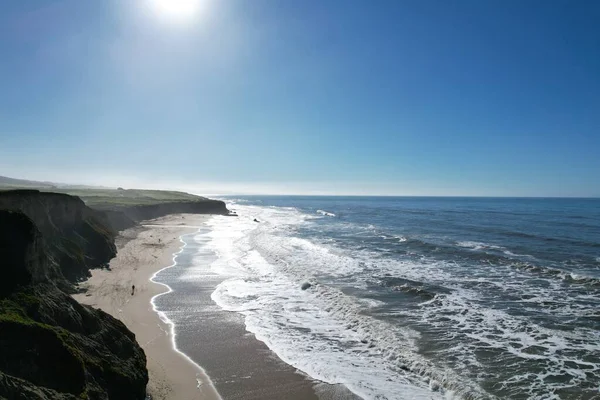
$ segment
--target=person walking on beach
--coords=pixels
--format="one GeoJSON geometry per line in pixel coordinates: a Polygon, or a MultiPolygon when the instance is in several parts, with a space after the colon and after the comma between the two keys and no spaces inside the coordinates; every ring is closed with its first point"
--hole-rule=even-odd
{"type": "Polygon", "coordinates": [[[135,290],[135,285],[132,285],[132,290],[131,294],[133,297],[135,290]]]}

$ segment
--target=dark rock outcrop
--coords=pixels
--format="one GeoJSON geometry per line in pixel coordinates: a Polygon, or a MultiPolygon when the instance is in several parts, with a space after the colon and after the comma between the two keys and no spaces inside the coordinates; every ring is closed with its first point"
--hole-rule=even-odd
{"type": "Polygon", "coordinates": [[[82,270],[98,264],[114,247],[110,230],[96,215],[79,201],[62,198],[67,203],[61,206],[59,198],[42,194],[22,193],[19,201],[23,201],[20,208],[17,203],[6,202],[7,197],[1,196],[0,208],[9,205],[12,211],[0,210],[0,398],[17,399],[144,399],[148,379],[145,354],[135,340],[135,336],[121,322],[102,311],[80,304],[59,288],[65,281],[60,263],[71,256],[68,252],[81,252],[69,263],[82,270]],[[75,244],[65,252],[57,250],[57,243],[51,235],[63,235],[72,239],[75,244]],[[69,226],[81,238],[75,239],[69,231],[69,226]]]}
{"type": "Polygon", "coordinates": [[[41,193],[36,190],[16,190],[0,192],[0,210],[7,210],[20,211],[32,220],[46,242],[48,249],[48,255],[58,267],[48,270],[49,277],[63,288],[69,287],[64,280],[74,282],[88,277],[90,269],[101,267],[107,264],[116,254],[116,247],[114,243],[116,232],[111,226],[106,215],[86,206],[81,199],[64,194],[52,193],[41,193]]]}
{"type": "Polygon", "coordinates": [[[33,282],[41,282],[62,276],[58,268],[49,261],[44,253],[44,246],[42,236],[28,217],[21,213],[5,211],[0,213],[0,296],[10,293],[20,286],[28,285],[33,282]]]}
{"type": "MultiPolygon", "coordinates": [[[[24,288],[0,301],[0,370],[4,377],[4,382],[0,378],[0,397],[12,398],[15,392],[21,390],[20,380],[32,386],[82,398],[99,399],[143,399],[148,379],[144,352],[135,341],[135,337],[121,322],[102,311],[80,304],[51,284],[41,284],[24,288]]],[[[56,398],[52,394],[46,398],[56,398]]]]}

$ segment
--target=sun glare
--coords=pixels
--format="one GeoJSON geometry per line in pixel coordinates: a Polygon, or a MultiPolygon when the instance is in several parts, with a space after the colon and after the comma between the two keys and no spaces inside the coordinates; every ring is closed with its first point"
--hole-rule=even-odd
{"type": "Polygon", "coordinates": [[[149,0],[154,11],[162,17],[165,17],[172,20],[180,21],[192,19],[200,11],[202,0],[149,0]]]}

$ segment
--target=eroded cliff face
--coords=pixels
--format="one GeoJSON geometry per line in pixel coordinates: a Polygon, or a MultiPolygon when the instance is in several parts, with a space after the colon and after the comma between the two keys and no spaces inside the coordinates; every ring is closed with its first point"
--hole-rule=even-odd
{"type": "Polygon", "coordinates": [[[116,232],[111,227],[105,214],[87,207],[80,198],[63,194],[49,193],[41,193],[35,190],[17,190],[0,192],[0,210],[7,210],[20,211],[32,220],[46,243],[48,251],[47,255],[54,267],[43,270],[47,273],[36,277],[42,279],[51,278],[65,290],[68,286],[65,282],[75,282],[89,276],[89,269],[105,266],[116,253],[114,239],[116,232]]]}
{"type": "Polygon", "coordinates": [[[114,239],[118,231],[134,225],[140,221],[175,213],[200,213],[229,214],[223,202],[214,200],[186,201],[148,205],[113,207],[97,210],[88,207],[78,198],[64,194],[42,193],[35,190],[0,191],[0,399],[125,399],[129,400],[144,399],[148,379],[145,354],[135,340],[135,336],[121,322],[100,310],[77,303],[68,293],[73,291],[74,283],[88,276],[90,269],[105,266],[116,253],[114,239]]]}
{"type": "Polygon", "coordinates": [[[32,282],[40,282],[62,276],[57,266],[50,262],[44,253],[44,243],[41,235],[29,218],[22,213],[5,211],[0,213],[0,296],[10,293],[17,287],[21,285],[27,285],[32,282]]]}
{"type": "Polygon", "coordinates": [[[229,215],[230,213],[223,201],[207,199],[200,201],[191,201],[165,202],[160,204],[148,205],[114,206],[109,205],[96,207],[98,211],[102,212],[106,217],[111,227],[117,232],[131,227],[144,220],[148,220],[158,218],[166,215],[182,213],[205,214],[229,215]]]}
{"type": "Polygon", "coordinates": [[[6,199],[15,200],[14,194],[6,197],[1,196],[0,211],[0,399],[144,399],[148,379],[145,354],[135,340],[135,336],[118,320],[100,310],[80,304],[58,287],[64,284],[63,269],[58,266],[64,259],[81,270],[97,264],[109,257],[114,246],[109,228],[79,201],[66,198],[67,204],[61,205],[58,198],[41,194],[26,193],[22,207],[6,199]],[[57,242],[53,235],[62,235],[75,243],[66,253],[59,248],[62,238],[57,242]],[[1,210],[7,204],[18,211],[1,210]],[[81,252],[74,256],[68,252],[81,252]],[[70,226],[75,233],[69,232],[70,226]]]}
{"type": "Polygon", "coordinates": [[[207,200],[195,202],[170,202],[153,205],[144,205],[128,207],[124,207],[119,209],[134,220],[138,221],[156,218],[170,214],[182,213],[205,214],[213,214],[228,215],[229,211],[222,200],[207,200]]]}

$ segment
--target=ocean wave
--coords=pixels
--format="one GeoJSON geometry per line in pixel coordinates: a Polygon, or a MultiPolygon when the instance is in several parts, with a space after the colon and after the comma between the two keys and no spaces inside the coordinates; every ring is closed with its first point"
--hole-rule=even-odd
{"type": "Polygon", "coordinates": [[[559,279],[567,283],[589,285],[589,286],[600,287],[600,278],[578,274],[556,268],[528,263],[513,263],[509,265],[516,269],[533,273],[539,276],[547,276],[559,279]]]}
{"type": "Polygon", "coordinates": [[[452,351],[451,355],[467,363],[474,363],[469,358],[472,353],[488,354],[487,364],[496,365],[512,365],[510,370],[501,370],[495,378],[500,389],[506,393],[505,397],[510,398],[517,393],[528,393],[529,398],[538,398],[540,393],[559,391],[569,387],[578,386],[590,390],[591,386],[587,375],[581,370],[587,370],[597,381],[600,370],[600,361],[597,356],[600,348],[590,337],[598,337],[598,333],[590,330],[571,331],[550,329],[531,322],[527,318],[510,314],[504,311],[482,306],[480,299],[476,293],[463,290],[456,290],[450,294],[438,296],[425,305],[422,320],[434,326],[440,334],[437,340],[450,343],[458,341],[467,344],[468,350],[458,354],[452,351]],[[540,369],[540,379],[530,380],[527,374],[533,363],[540,369]],[[590,354],[590,358],[583,357],[582,354],[590,354]],[[573,365],[569,369],[565,365],[573,365]]]}
{"type": "Polygon", "coordinates": [[[494,245],[481,242],[469,241],[459,241],[455,244],[460,247],[467,248],[475,250],[483,250],[487,249],[500,250],[504,250],[506,249],[502,246],[494,245]]]}
{"type": "Polygon", "coordinates": [[[227,205],[229,208],[230,206],[234,207],[238,205],[247,205],[256,203],[257,204],[261,204],[263,200],[257,199],[253,199],[253,200],[242,198],[235,198],[223,196],[212,196],[213,199],[218,200],[224,201],[227,205]]]}
{"type": "Polygon", "coordinates": [[[333,213],[322,210],[317,210],[316,212],[324,216],[334,217],[337,216],[333,213]]]}
{"type": "MultiPolygon", "coordinates": [[[[521,259],[536,260],[536,257],[528,254],[523,254],[515,253],[503,246],[473,241],[456,241],[456,246],[467,249],[472,252],[478,251],[486,254],[483,259],[500,263],[507,263],[513,262],[514,259],[521,259]],[[501,253],[505,256],[502,256],[498,253],[501,253]]],[[[482,256],[474,256],[477,258],[482,259],[482,256]]]]}
{"type": "Polygon", "coordinates": [[[405,236],[399,235],[380,235],[381,238],[385,240],[396,240],[400,243],[403,243],[408,241],[408,240],[405,236]]]}
{"type": "Polygon", "coordinates": [[[223,201],[229,202],[233,204],[247,204],[251,203],[251,201],[247,199],[242,199],[234,198],[236,199],[227,198],[223,201]]]}
{"type": "Polygon", "coordinates": [[[508,256],[512,258],[522,258],[535,259],[535,257],[531,255],[525,254],[521,254],[513,253],[512,251],[508,250],[504,250],[503,253],[508,256]]]}
{"type": "Polygon", "coordinates": [[[381,239],[399,239],[372,229],[374,247],[363,237],[356,245],[343,248],[296,236],[300,227],[316,223],[297,209],[288,210],[247,206],[245,214],[256,216],[265,223],[257,224],[250,219],[215,217],[208,247],[220,256],[210,267],[228,278],[212,296],[220,306],[243,314],[249,331],[253,332],[285,361],[314,377],[330,383],[341,383],[365,398],[399,398],[397,393],[404,393],[406,398],[453,396],[460,398],[494,398],[477,382],[492,383],[500,398],[545,398],[570,386],[579,386],[588,393],[600,380],[600,341],[594,308],[600,299],[594,278],[515,260],[505,247],[478,242],[456,242],[447,246],[410,236],[400,247],[413,249],[411,255],[390,257],[375,249],[383,247],[381,239]],[[389,319],[376,317],[372,312],[386,316],[385,304],[374,303],[377,311],[341,288],[379,296],[376,301],[407,298],[397,315],[389,311],[389,319]],[[574,330],[571,323],[577,318],[589,321],[574,330]],[[526,375],[532,370],[539,371],[539,379],[526,375]],[[303,291],[300,285],[308,281],[313,286],[303,291]],[[579,373],[587,370],[587,382],[579,373]],[[378,291],[374,285],[385,286],[378,291]]]}
{"type": "Polygon", "coordinates": [[[562,238],[545,236],[541,235],[528,233],[524,232],[513,231],[491,230],[504,235],[521,238],[538,240],[543,242],[556,243],[560,243],[578,246],[583,246],[595,248],[600,248],[600,243],[583,240],[562,238]]]}
{"type": "Polygon", "coordinates": [[[267,282],[233,279],[222,283],[213,294],[214,301],[225,309],[242,313],[246,319],[246,327],[286,362],[315,378],[331,384],[343,384],[356,394],[366,399],[451,399],[455,398],[474,399],[491,398],[477,386],[474,387],[449,371],[439,371],[425,359],[418,356],[414,347],[417,332],[388,324],[363,314],[363,306],[338,290],[322,284],[316,284],[308,290],[302,291],[296,282],[277,278],[267,282]],[[315,360],[314,353],[319,353],[319,361],[315,360]]]}
{"type": "Polygon", "coordinates": [[[389,288],[394,291],[397,291],[416,296],[422,299],[429,300],[435,298],[438,294],[451,292],[451,290],[440,286],[436,286],[403,278],[393,277],[384,277],[379,279],[379,284],[389,288]]]}
{"type": "Polygon", "coordinates": [[[315,378],[330,383],[341,383],[365,399],[414,399],[450,398],[481,399],[490,397],[474,382],[469,382],[447,370],[439,370],[427,360],[418,354],[413,341],[419,336],[414,330],[393,325],[364,314],[365,304],[322,282],[315,275],[315,271],[340,277],[356,275],[375,267],[367,263],[354,262],[332,250],[300,238],[280,235],[288,229],[281,221],[275,223],[272,215],[261,214],[259,218],[270,223],[257,226],[242,221],[223,218],[214,223],[211,234],[214,239],[207,245],[220,256],[211,268],[231,277],[223,282],[213,294],[213,300],[225,309],[242,313],[245,317],[246,327],[285,361],[315,378]],[[227,236],[238,238],[232,231],[244,231],[242,238],[230,240],[227,236]],[[301,287],[304,282],[311,282],[312,286],[304,291],[301,287]],[[319,362],[313,355],[319,353],[319,362]],[[233,264],[229,268],[222,264],[233,264]]]}

